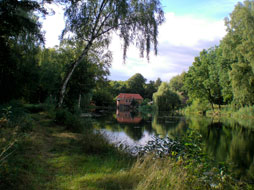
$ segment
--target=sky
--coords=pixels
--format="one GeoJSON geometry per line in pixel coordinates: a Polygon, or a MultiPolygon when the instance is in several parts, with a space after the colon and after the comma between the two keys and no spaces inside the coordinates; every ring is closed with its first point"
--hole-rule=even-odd
{"type": "MultiPolygon", "coordinates": [[[[224,25],[224,18],[229,16],[238,2],[243,2],[243,0],[162,0],[161,2],[164,10],[166,21],[159,27],[158,46],[158,55],[156,56],[151,51],[149,63],[145,58],[139,58],[139,51],[135,46],[131,45],[128,50],[126,63],[123,65],[122,55],[123,53],[121,40],[114,34],[109,48],[112,52],[113,58],[109,79],[112,80],[127,80],[136,73],[142,74],[147,80],[155,80],[159,77],[163,81],[167,82],[173,77],[185,71],[191,66],[195,58],[203,49],[207,49],[216,45],[219,45],[220,40],[226,35],[226,29],[224,25]]],[[[45,31],[46,43],[46,47],[53,47],[59,44],[59,36],[64,26],[63,12],[55,5],[51,5],[56,12],[54,16],[47,16],[43,23],[43,28],[45,31]]]]}

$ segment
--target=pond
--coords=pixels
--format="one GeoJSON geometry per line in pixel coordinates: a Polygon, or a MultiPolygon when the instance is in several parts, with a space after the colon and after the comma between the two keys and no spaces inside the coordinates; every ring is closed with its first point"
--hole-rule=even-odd
{"type": "Polygon", "coordinates": [[[235,121],[232,119],[197,117],[172,116],[163,114],[157,115],[159,114],[151,115],[152,114],[143,115],[139,113],[134,113],[127,111],[120,111],[118,110],[113,113],[109,113],[95,119],[94,122],[94,127],[105,135],[111,142],[115,143],[119,146],[128,148],[130,149],[137,146],[145,146],[148,142],[156,137],[164,138],[168,137],[173,139],[186,133],[189,128],[198,130],[202,137],[202,139],[205,144],[205,152],[214,158],[217,163],[230,163],[234,169],[235,175],[238,177],[251,182],[254,182],[254,128],[251,128],[253,121],[235,121]]]}

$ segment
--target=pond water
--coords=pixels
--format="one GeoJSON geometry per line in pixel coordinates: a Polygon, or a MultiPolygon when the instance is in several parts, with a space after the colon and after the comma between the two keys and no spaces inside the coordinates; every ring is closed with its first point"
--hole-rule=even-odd
{"type": "Polygon", "coordinates": [[[139,113],[132,113],[128,111],[119,111],[119,110],[113,113],[109,113],[95,119],[94,124],[95,128],[101,132],[112,142],[117,144],[118,146],[130,148],[137,146],[145,146],[148,142],[156,137],[164,138],[168,137],[173,139],[178,136],[185,134],[188,128],[195,129],[202,135],[202,139],[205,144],[205,149],[206,153],[213,157],[217,163],[223,162],[230,163],[234,169],[235,175],[238,177],[251,182],[254,182],[254,128],[253,121],[235,121],[232,119],[220,119],[201,117],[194,117],[172,116],[162,114],[149,115],[151,114],[143,115],[139,113]]]}

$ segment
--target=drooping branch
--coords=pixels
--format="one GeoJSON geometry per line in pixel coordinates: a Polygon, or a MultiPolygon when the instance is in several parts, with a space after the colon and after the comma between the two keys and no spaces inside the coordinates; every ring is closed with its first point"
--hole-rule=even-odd
{"type": "Polygon", "coordinates": [[[146,47],[147,58],[149,58],[150,48],[150,44],[154,43],[156,55],[157,53],[157,44],[158,26],[163,22],[164,18],[162,9],[159,0],[149,0],[147,1],[139,0],[80,0],[72,3],[66,11],[65,16],[67,16],[66,28],[65,29],[62,36],[63,36],[69,32],[73,34],[74,39],[87,42],[87,46],[81,51],[83,52],[79,58],[71,64],[70,69],[67,73],[60,91],[58,106],[61,107],[68,82],[76,68],[88,53],[94,42],[98,42],[103,46],[108,45],[110,34],[114,31],[120,31],[120,37],[124,40],[123,59],[125,61],[127,50],[131,42],[135,40],[139,40],[139,44],[144,45],[139,47],[141,52],[143,52],[145,48],[141,47],[146,47]]]}

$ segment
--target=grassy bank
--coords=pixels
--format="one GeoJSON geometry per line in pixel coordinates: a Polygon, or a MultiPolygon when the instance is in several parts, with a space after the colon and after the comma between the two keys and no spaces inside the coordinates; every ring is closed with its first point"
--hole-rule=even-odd
{"type": "Polygon", "coordinates": [[[243,182],[235,181],[227,174],[222,173],[219,169],[208,167],[208,162],[199,150],[199,146],[196,142],[197,138],[193,139],[189,143],[186,139],[182,144],[186,145],[186,155],[177,156],[181,154],[173,151],[170,155],[155,159],[153,154],[143,157],[137,159],[123,152],[112,145],[100,134],[92,133],[90,120],[81,120],[76,116],[71,114],[65,110],[59,110],[55,112],[49,112],[43,108],[37,109],[29,108],[27,112],[20,114],[16,122],[11,121],[11,115],[14,114],[10,109],[6,116],[2,117],[1,129],[0,178],[0,189],[59,189],[112,190],[127,190],[136,189],[140,190],[177,189],[249,189],[253,188],[243,182]],[[8,150],[4,152],[9,145],[11,146],[8,150]]]}
{"type": "MultiPolygon", "coordinates": [[[[0,189],[62,189],[122,189],[125,187],[131,190],[135,183],[136,179],[129,175],[127,171],[130,167],[134,159],[129,155],[117,150],[114,146],[109,144],[100,134],[95,134],[89,129],[79,129],[80,125],[90,122],[76,120],[76,118],[69,115],[64,122],[64,124],[58,124],[52,116],[45,111],[36,113],[26,113],[25,116],[31,118],[26,122],[30,129],[23,130],[23,125],[17,126],[19,129],[15,131],[11,122],[5,121],[1,126],[1,132],[5,131],[5,134],[1,133],[1,153],[9,144],[3,141],[8,141],[14,145],[2,156],[0,172],[0,189]],[[11,153],[7,158],[3,157],[11,153]],[[73,125],[77,125],[75,129],[73,125]]],[[[56,116],[63,115],[64,110],[62,113],[56,113],[56,116]]]]}
{"type": "Polygon", "coordinates": [[[182,114],[187,115],[202,115],[210,117],[214,117],[229,118],[242,125],[249,128],[254,128],[254,106],[248,106],[240,108],[239,109],[234,107],[230,105],[225,105],[220,107],[217,105],[214,106],[214,110],[211,109],[210,106],[206,105],[201,105],[203,104],[197,105],[198,104],[193,104],[180,111],[182,114]]]}

